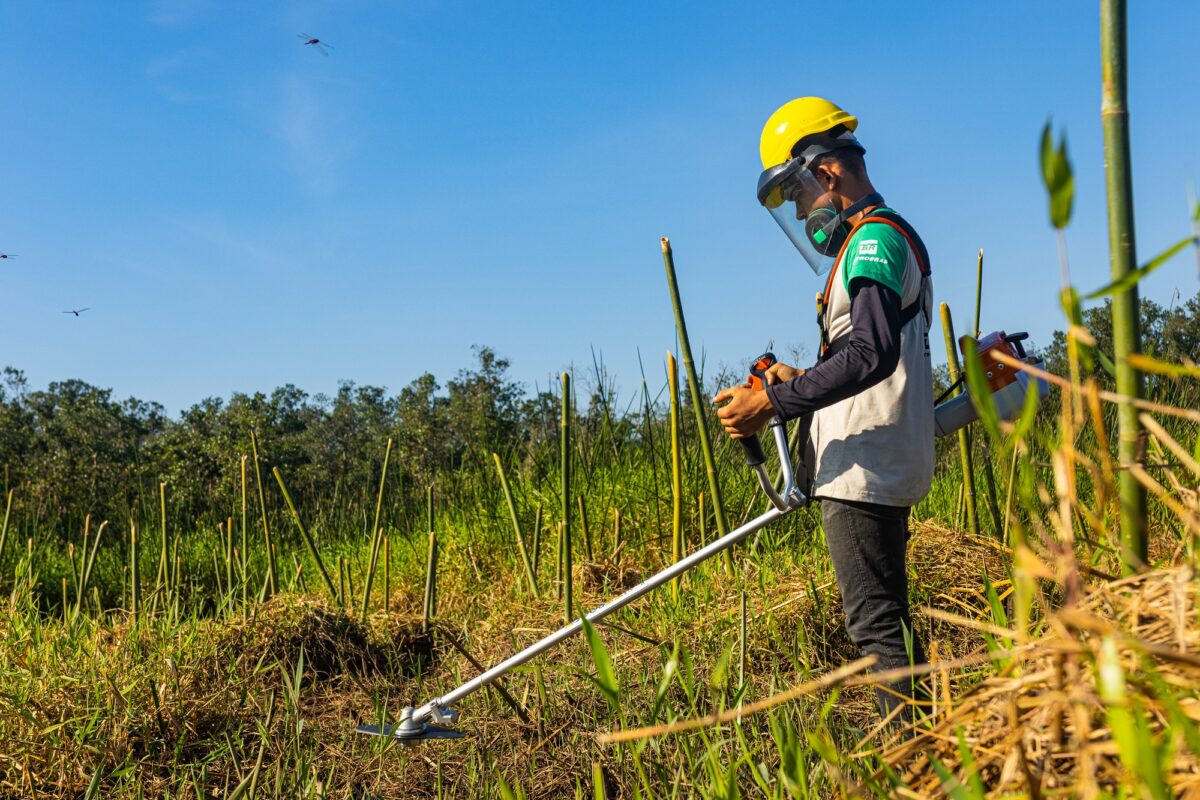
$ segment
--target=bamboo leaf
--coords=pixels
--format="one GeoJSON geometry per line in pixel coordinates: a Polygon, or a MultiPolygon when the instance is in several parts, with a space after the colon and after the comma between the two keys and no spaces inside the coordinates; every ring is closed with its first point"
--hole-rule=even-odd
{"type": "Polygon", "coordinates": [[[1057,229],[1064,229],[1070,220],[1072,210],[1074,185],[1073,172],[1068,158],[1065,132],[1061,135],[1057,149],[1053,145],[1051,133],[1051,125],[1048,120],[1042,131],[1040,150],[1042,177],[1049,196],[1051,224],[1057,229]]]}
{"type": "Polygon", "coordinates": [[[605,696],[614,712],[618,709],[620,701],[620,690],[614,666],[607,648],[592,623],[584,617],[581,620],[585,637],[591,651],[593,664],[597,673],[595,677],[588,676],[605,696]]]}
{"type": "Polygon", "coordinates": [[[1087,295],[1085,299],[1096,299],[1106,295],[1117,294],[1127,290],[1168,261],[1189,245],[1196,243],[1200,240],[1192,235],[1181,240],[1156,256],[1148,262],[1135,270],[1131,271],[1117,280],[1087,295]]]}
{"type": "Polygon", "coordinates": [[[1003,439],[999,426],[998,416],[992,396],[977,349],[977,341],[970,337],[963,337],[968,344],[964,349],[964,363],[970,399],[977,411],[979,418],[993,441],[1002,443],[1003,439]]]}

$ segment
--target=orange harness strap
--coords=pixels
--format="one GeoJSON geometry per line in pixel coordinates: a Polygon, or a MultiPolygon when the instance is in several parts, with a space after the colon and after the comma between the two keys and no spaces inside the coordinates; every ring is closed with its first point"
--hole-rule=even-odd
{"type": "Polygon", "coordinates": [[[921,251],[905,229],[895,221],[883,216],[872,216],[868,214],[853,227],[843,243],[830,273],[823,293],[818,296],[818,322],[821,332],[821,355],[824,356],[829,347],[824,319],[826,310],[828,309],[835,277],[840,270],[846,250],[857,231],[864,225],[871,222],[883,223],[893,228],[902,235],[915,257],[922,276],[929,276],[929,269],[921,255],[921,251]]]}

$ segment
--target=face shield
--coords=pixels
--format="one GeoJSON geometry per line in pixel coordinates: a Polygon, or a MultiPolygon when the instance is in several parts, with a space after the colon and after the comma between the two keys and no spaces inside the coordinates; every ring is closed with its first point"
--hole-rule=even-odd
{"type": "Polygon", "coordinates": [[[835,138],[807,147],[797,156],[781,164],[764,170],[759,179],[757,195],[759,201],[769,212],[817,276],[825,275],[832,267],[849,231],[845,219],[851,209],[842,210],[836,207],[833,194],[822,186],[812,169],[814,162],[820,156],[842,147],[862,148],[851,132],[847,131],[835,138]]]}
{"type": "Polygon", "coordinates": [[[770,213],[816,275],[821,276],[831,269],[845,236],[841,221],[829,195],[817,179],[802,162],[804,158],[795,158],[778,167],[765,171],[760,179],[758,193],[759,201],[770,213]]]}

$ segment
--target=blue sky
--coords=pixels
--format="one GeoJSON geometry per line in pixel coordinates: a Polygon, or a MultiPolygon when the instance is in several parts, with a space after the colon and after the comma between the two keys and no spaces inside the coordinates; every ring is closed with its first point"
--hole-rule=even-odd
{"type": "MultiPolygon", "coordinates": [[[[308,391],[332,393],[341,378],[399,389],[426,370],[444,379],[472,362],[472,344],[494,347],[531,388],[566,367],[590,370],[594,346],[626,393],[639,385],[638,347],[656,384],[674,334],[657,237],[671,236],[694,348],[711,367],[740,365],[773,339],[779,352],[815,343],[812,298],[820,285],[754,197],[761,124],[780,103],[800,95],[825,95],[857,115],[875,186],[920,229],[933,255],[936,297],[950,304],[962,329],[973,307],[975,251],[987,251],[983,328],[1029,329],[1043,343],[1062,320],[1056,302],[1060,271],[1036,160],[1039,130],[1048,118],[1066,132],[1076,173],[1075,215],[1067,235],[1074,281],[1083,291],[1100,287],[1108,276],[1096,2],[984,3],[226,3],[215,0],[48,3],[9,1],[1,6],[0,250],[20,257],[0,264],[0,362],[23,369],[35,387],[73,376],[178,410],[203,398],[293,383],[308,391]],[[299,43],[302,30],[334,45],[327,58],[299,43]],[[77,319],[61,311],[86,305],[92,309],[77,319]]],[[[1130,100],[1139,258],[1143,261],[1188,233],[1187,182],[1199,173],[1200,118],[1194,58],[1200,3],[1137,3],[1130,27],[1130,100]]],[[[1146,280],[1144,294],[1160,302],[1197,292],[1196,260],[1186,253],[1146,280]]]]}

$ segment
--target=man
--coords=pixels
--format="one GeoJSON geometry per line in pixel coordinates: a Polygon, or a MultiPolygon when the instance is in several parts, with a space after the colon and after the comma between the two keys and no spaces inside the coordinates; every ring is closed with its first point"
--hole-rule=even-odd
{"type": "MultiPolygon", "coordinates": [[[[755,435],[772,418],[810,420],[806,463],[809,495],[820,500],[824,530],[843,601],[848,634],[863,653],[877,656],[877,671],[926,661],[923,649],[911,630],[905,560],[910,508],[929,492],[934,467],[932,374],[928,338],[932,312],[932,290],[927,252],[914,230],[884,203],[869,179],[863,157],[865,149],[854,136],[859,120],[824,99],[808,97],[786,103],[769,118],[761,137],[762,172],[757,195],[817,275],[830,273],[823,293],[817,296],[822,356],[808,371],[777,363],[768,373],[766,392],[752,390],[748,384],[720,391],[714,402],[730,401],[717,412],[725,429],[733,439],[755,435]]],[[[878,690],[881,712],[909,719],[912,711],[903,700],[914,698],[915,681],[904,680],[878,690]]]]}

